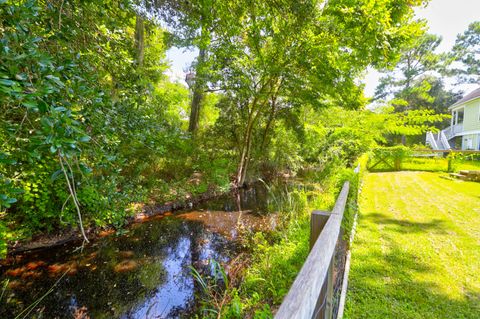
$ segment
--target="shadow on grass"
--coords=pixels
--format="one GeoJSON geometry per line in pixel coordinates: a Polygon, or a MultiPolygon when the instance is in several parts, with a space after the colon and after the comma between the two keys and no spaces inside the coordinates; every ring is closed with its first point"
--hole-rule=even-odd
{"type": "Polygon", "coordinates": [[[381,225],[387,226],[387,230],[392,230],[401,233],[422,233],[427,232],[437,234],[445,234],[447,226],[446,226],[444,221],[439,219],[434,219],[428,222],[415,222],[404,220],[399,219],[391,218],[384,214],[379,212],[373,212],[361,218],[372,222],[376,224],[381,225]]]}
{"type": "MultiPolygon", "coordinates": [[[[384,229],[382,233],[381,245],[374,246],[366,239],[359,240],[357,244],[363,247],[352,254],[353,261],[347,301],[346,318],[423,318],[476,318],[480,318],[480,291],[475,291],[468,284],[458,282],[450,289],[463,291],[459,297],[448,296],[449,291],[445,291],[445,286],[439,287],[436,282],[443,282],[445,276],[452,276],[446,273],[436,256],[428,256],[430,262],[424,262],[426,256],[410,252],[398,245],[393,237],[385,236],[389,233],[384,229]],[[432,282],[432,277],[437,281],[432,282]]],[[[373,220],[403,227],[403,224],[385,217],[381,214],[373,214],[373,220]]],[[[437,222],[425,223],[423,227],[431,229],[439,227],[437,222]]],[[[419,246],[419,251],[423,250],[419,246]]]]}
{"type": "MultiPolygon", "coordinates": [[[[410,158],[402,162],[400,171],[417,171],[442,173],[447,173],[449,168],[448,161],[446,158],[436,158],[431,159],[425,158],[410,158]]],[[[453,164],[453,171],[466,170],[480,170],[480,161],[476,160],[456,160],[453,164]]],[[[398,171],[393,169],[393,168],[382,163],[372,168],[366,168],[371,172],[393,172],[398,171]]]]}
{"type": "Polygon", "coordinates": [[[399,170],[395,170],[390,168],[377,168],[369,169],[367,170],[371,173],[399,172],[403,171],[416,172],[424,172],[443,173],[447,173],[447,169],[445,168],[435,168],[415,167],[403,167],[399,170]]]}

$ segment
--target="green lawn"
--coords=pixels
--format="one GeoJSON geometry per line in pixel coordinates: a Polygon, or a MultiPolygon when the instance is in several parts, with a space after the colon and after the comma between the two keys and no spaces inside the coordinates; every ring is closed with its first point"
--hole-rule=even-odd
{"type": "Polygon", "coordinates": [[[389,173],[370,173],[365,176],[363,188],[360,198],[360,212],[356,235],[352,250],[352,260],[345,318],[480,318],[480,183],[456,181],[441,179],[439,174],[430,172],[391,172],[389,173]]]}
{"type": "MultiPolygon", "coordinates": [[[[402,163],[402,170],[407,170],[430,171],[447,171],[448,167],[448,159],[440,157],[434,158],[416,158],[412,157],[405,159],[402,163]]],[[[454,161],[453,167],[455,171],[464,170],[480,170],[480,161],[464,160],[458,160],[458,159],[454,161]]]]}

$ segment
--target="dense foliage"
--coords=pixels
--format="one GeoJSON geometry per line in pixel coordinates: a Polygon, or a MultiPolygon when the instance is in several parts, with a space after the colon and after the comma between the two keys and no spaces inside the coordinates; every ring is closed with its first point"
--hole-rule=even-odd
{"type": "Polygon", "coordinates": [[[294,172],[309,166],[325,169],[333,163],[351,166],[359,155],[376,143],[385,141],[386,124],[400,121],[394,116],[363,111],[366,103],[359,80],[367,66],[387,67],[400,57],[404,45],[412,42],[412,37],[422,34],[422,23],[413,20],[413,6],[423,4],[421,0],[355,1],[217,1],[82,1],[0,1],[0,95],[2,111],[0,115],[0,179],[0,231],[10,241],[78,225],[83,233],[91,226],[121,226],[138,204],[179,200],[201,193],[243,184],[249,176],[270,176],[285,170],[294,172]],[[196,73],[191,95],[184,85],[172,82],[163,74],[167,67],[165,52],[172,45],[199,48],[201,54],[193,66],[196,73]]]}
{"type": "Polygon", "coordinates": [[[128,2],[105,1],[72,2],[14,1],[1,3],[1,35],[0,94],[2,111],[0,134],[2,142],[0,174],[2,179],[2,195],[1,210],[7,209],[7,215],[0,221],[12,227],[23,224],[25,231],[45,231],[76,223],[78,206],[88,223],[121,225],[124,221],[126,206],[133,202],[146,200],[147,189],[154,186],[166,188],[165,184],[151,176],[162,170],[170,171],[177,163],[169,159],[167,153],[186,153],[191,146],[181,128],[183,119],[181,115],[189,93],[183,86],[168,82],[163,73],[167,66],[162,60],[165,53],[164,32],[153,25],[146,25],[144,60],[142,66],[135,59],[135,13],[128,2]]]}

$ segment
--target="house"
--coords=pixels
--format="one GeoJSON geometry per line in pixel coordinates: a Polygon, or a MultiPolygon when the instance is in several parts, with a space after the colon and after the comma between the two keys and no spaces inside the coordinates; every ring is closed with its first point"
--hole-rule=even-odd
{"type": "Polygon", "coordinates": [[[480,88],[476,89],[448,108],[452,113],[451,123],[449,127],[437,133],[428,132],[426,138],[426,143],[434,149],[443,150],[453,149],[470,150],[480,150],[480,88]]]}

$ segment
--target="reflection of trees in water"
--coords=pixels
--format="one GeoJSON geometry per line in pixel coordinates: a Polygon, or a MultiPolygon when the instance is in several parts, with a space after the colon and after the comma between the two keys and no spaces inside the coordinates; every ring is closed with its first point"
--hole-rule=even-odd
{"type": "Polygon", "coordinates": [[[166,248],[175,244],[180,236],[187,230],[177,219],[166,219],[161,222],[153,223],[145,223],[134,229],[127,235],[120,237],[114,237],[101,242],[96,264],[100,266],[97,271],[87,272],[82,279],[82,290],[78,297],[78,304],[87,306],[94,318],[105,318],[116,317],[139,304],[144,300],[154,295],[156,288],[164,282],[166,276],[162,261],[169,256],[165,255],[166,248]],[[133,256],[125,252],[133,252],[133,256]]]}
{"type": "MultiPolygon", "coordinates": [[[[211,274],[212,270],[208,260],[214,259],[220,262],[228,262],[229,249],[237,252],[238,248],[219,233],[208,231],[202,221],[184,220],[172,216],[133,225],[128,234],[100,239],[81,254],[70,251],[75,247],[63,247],[39,253],[37,257],[27,257],[25,261],[9,269],[10,274],[2,276],[11,280],[0,306],[0,319],[13,317],[47,291],[65,271],[69,269],[69,275],[65,276],[52,294],[48,295],[34,312],[34,317],[44,317],[71,318],[75,312],[88,314],[93,318],[130,318],[141,317],[141,311],[160,312],[152,308],[157,304],[163,306],[161,299],[162,288],[173,284],[183,288],[183,297],[188,293],[189,298],[193,298],[194,285],[188,266],[192,265],[204,274],[211,274]],[[30,264],[37,266],[28,268],[30,264]]],[[[208,209],[216,208],[221,211],[251,211],[255,214],[265,214],[274,210],[269,199],[271,195],[263,185],[258,184],[253,188],[242,190],[227,197],[222,197],[207,203],[208,209]]],[[[169,311],[188,306],[192,302],[186,301],[184,305],[165,309],[169,311]]],[[[245,215],[233,216],[239,225],[245,215]]]]}
{"type": "MultiPolygon", "coordinates": [[[[223,250],[225,242],[204,231],[203,226],[199,223],[183,221],[175,218],[165,218],[161,220],[137,225],[126,235],[99,240],[94,247],[87,248],[83,254],[65,254],[58,250],[58,257],[53,257],[55,252],[42,256],[46,264],[38,268],[39,275],[37,279],[31,278],[12,277],[11,280],[17,282],[17,287],[6,290],[7,302],[0,307],[0,318],[13,317],[49,289],[64,269],[75,268],[75,273],[65,276],[52,294],[47,296],[35,312],[37,316],[66,318],[71,318],[74,312],[86,313],[95,318],[107,318],[118,317],[126,313],[132,313],[132,309],[139,307],[148,299],[155,298],[158,288],[174,278],[176,285],[186,284],[186,278],[190,277],[188,265],[210,254],[214,258],[220,256],[218,252],[223,250]],[[172,277],[166,274],[165,261],[179,259],[178,253],[185,256],[180,265],[179,273],[172,277]],[[182,238],[190,242],[186,245],[181,245],[182,238]]],[[[26,269],[25,265],[18,265],[19,269],[26,269]]]]}
{"type": "Polygon", "coordinates": [[[196,210],[204,209],[206,210],[230,212],[247,210],[255,213],[262,214],[268,213],[266,204],[267,190],[265,186],[260,183],[255,183],[252,187],[244,189],[238,189],[227,195],[221,196],[204,203],[196,206],[196,210]]]}

